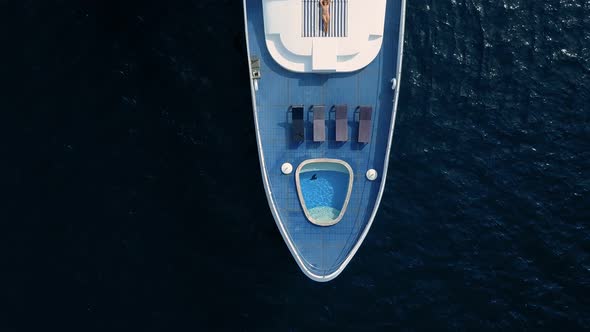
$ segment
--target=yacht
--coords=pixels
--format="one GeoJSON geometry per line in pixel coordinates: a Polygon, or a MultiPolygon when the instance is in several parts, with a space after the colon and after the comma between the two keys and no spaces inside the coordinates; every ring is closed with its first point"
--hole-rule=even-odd
{"type": "Polygon", "coordinates": [[[385,187],[398,101],[403,49],[406,0],[243,0],[245,26],[254,119],[262,177],[270,209],[283,239],[303,273],[314,281],[327,282],[337,277],[351,260],[361,245],[375,219],[385,187]]]}

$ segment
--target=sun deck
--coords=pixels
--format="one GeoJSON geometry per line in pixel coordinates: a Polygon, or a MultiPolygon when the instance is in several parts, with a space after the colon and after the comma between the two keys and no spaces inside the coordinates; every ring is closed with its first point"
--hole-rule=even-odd
{"type": "Polygon", "coordinates": [[[399,31],[403,2],[399,0],[387,1],[386,15],[387,19],[383,29],[383,43],[375,59],[362,69],[351,73],[314,73],[302,74],[289,71],[275,61],[266,47],[266,35],[264,30],[262,0],[245,0],[249,55],[260,59],[261,78],[256,82],[257,90],[252,92],[255,99],[255,115],[263,176],[271,208],[282,235],[301,268],[309,277],[317,281],[328,281],[338,275],[354,254],[368,230],[382,193],[383,173],[386,166],[394,117],[394,99],[398,94],[392,90],[391,80],[396,77],[398,62],[399,31]],[[338,223],[328,227],[317,226],[307,220],[298,197],[294,174],[284,175],[281,171],[282,163],[289,163],[296,167],[304,161],[317,158],[330,158],[345,161],[353,169],[353,187],[346,212],[338,223]],[[373,106],[371,138],[368,144],[360,143],[358,139],[359,106],[373,106]],[[291,134],[291,118],[289,111],[292,105],[304,105],[304,141],[298,142],[293,140],[291,134]],[[312,105],[324,105],[326,110],[326,123],[325,142],[314,142],[312,105]],[[336,142],[336,118],[335,105],[348,105],[348,141],[336,142]],[[371,169],[376,170],[379,175],[375,181],[368,180],[365,173],[371,169]]]}
{"type": "Polygon", "coordinates": [[[384,22],[386,6],[386,0],[332,0],[330,11],[331,18],[327,32],[324,32],[321,11],[317,0],[262,0],[265,37],[266,46],[274,60],[284,68],[290,71],[301,72],[352,72],[362,68],[369,64],[378,54],[383,42],[384,22]]]}

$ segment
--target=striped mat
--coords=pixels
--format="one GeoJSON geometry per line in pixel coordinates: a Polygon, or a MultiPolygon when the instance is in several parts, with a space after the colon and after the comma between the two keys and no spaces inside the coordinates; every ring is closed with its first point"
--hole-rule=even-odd
{"type": "Polygon", "coordinates": [[[330,6],[330,25],[327,33],[323,33],[323,26],[320,3],[320,0],[302,0],[303,21],[302,34],[303,37],[347,37],[348,0],[332,0],[330,6]]]}

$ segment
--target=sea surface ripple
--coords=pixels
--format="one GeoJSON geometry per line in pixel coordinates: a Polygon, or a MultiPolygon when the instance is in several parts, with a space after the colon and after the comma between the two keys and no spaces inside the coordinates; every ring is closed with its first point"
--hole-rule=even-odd
{"type": "Polygon", "coordinates": [[[12,110],[16,121],[6,121],[19,133],[7,142],[3,187],[10,191],[4,244],[11,255],[4,272],[9,288],[1,297],[10,304],[0,328],[7,331],[37,330],[53,325],[78,331],[157,330],[299,331],[584,331],[590,327],[590,0],[408,0],[406,35],[399,107],[387,185],[380,211],[364,244],[341,276],[326,285],[312,282],[299,271],[272,219],[262,187],[250,99],[241,1],[65,1],[20,1],[0,3],[3,18],[5,43],[3,110],[12,110]]]}

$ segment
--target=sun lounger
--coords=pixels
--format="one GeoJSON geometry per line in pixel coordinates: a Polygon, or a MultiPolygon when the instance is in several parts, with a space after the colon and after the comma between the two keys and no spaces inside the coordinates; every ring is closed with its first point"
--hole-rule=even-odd
{"type": "Polygon", "coordinates": [[[325,124],[326,116],[325,107],[322,105],[313,106],[313,117],[314,115],[313,122],[313,138],[314,142],[321,142],[325,141],[326,133],[326,122],[325,124]]]}
{"type": "Polygon", "coordinates": [[[292,133],[292,140],[295,142],[303,142],[305,138],[304,133],[304,107],[301,105],[291,106],[292,118],[292,123],[291,127],[292,133]]]}
{"type": "Polygon", "coordinates": [[[359,113],[359,125],[358,142],[363,143],[370,143],[372,124],[372,106],[361,106],[359,113]]]}

